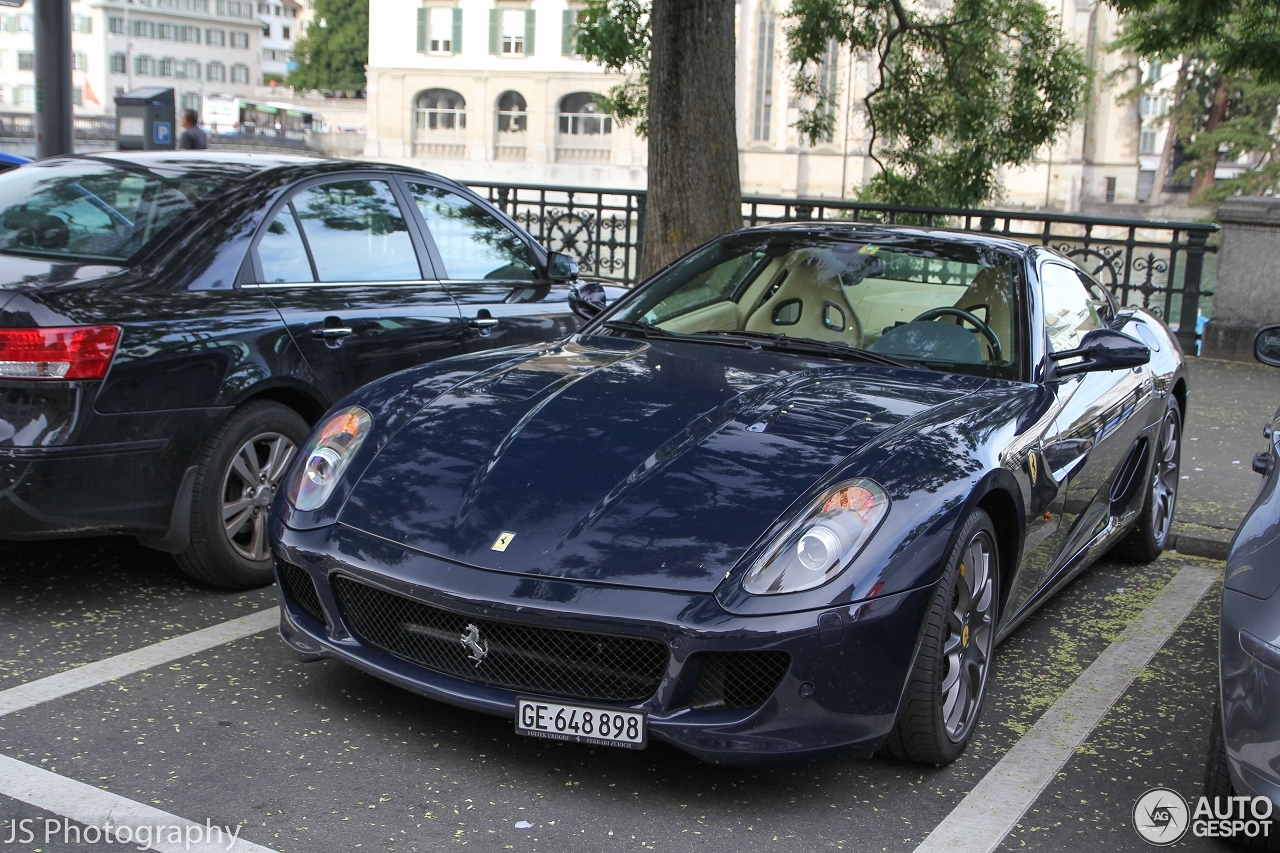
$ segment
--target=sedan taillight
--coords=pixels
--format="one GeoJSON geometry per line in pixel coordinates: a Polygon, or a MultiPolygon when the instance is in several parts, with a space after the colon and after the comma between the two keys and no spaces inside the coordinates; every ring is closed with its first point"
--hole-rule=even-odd
{"type": "Polygon", "coordinates": [[[100,379],[106,374],[120,337],[119,326],[97,326],[32,328],[0,328],[0,379],[63,380],[86,379],[100,379]]]}

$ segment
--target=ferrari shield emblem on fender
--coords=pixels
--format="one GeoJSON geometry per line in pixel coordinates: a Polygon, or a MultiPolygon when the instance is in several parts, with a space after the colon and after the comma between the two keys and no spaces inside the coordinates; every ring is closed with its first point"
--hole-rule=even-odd
{"type": "Polygon", "coordinates": [[[460,638],[460,642],[468,652],[468,658],[477,668],[488,654],[487,642],[480,639],[479,628],[473,623],[469,623],[465,632],[460,638]]]}
{"type": "Polygon", "coordinates": [[[1038,453],[1034,450],[1028,455],[1028,463],[1030,478],[1033,484],[1037,480],[1038,468],[1038,453]]]}
{"type": "Polygon", "coordinates": [[[508,546],[514,538],[517,533],[506,531],[502,531],[491,547],[491,550],[501,552],[505,551],[508,546]]]}

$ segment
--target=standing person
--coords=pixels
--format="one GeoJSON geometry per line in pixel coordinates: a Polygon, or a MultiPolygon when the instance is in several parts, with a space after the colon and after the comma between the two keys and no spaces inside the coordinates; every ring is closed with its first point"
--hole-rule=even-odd
{"type": "Polygon", "coordinates": [[[198,125],[199,114],[193,109],[188,109],[183,112],[182,121],[183,131],[178,142],[178,148],[186,150],[207,149],[208,145],[206,134],[198,125]]]}

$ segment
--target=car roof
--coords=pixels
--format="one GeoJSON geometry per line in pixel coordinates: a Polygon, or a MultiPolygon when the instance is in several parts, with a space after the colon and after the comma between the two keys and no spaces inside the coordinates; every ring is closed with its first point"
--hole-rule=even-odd
{"type": "Polygon", "coordinates": [[[94,159],[127,163],[149,169],[156,169],[166,172],[181,171],[185,168],[202,171],[228,169],[240,172],[242,181],[259,176],[271,170],[287,170],[290,180],[328,174],[336,171],[367,170],[410,173],[428,176],[456,185],[456,181],[411,167],[361,161],[329,159],[309,156],[266,152],[221,151],[204,149],[199,151],[110,151],[73,155],[77,159],[94,159]]]}
{"type": "Polygon", "coordinates": [[[834,222],[800,221],[802,222],[764,223],[738,232],[756,232],[763,230],[782,232],[801,232],[837,238],[856,235],[860,238],[873,238],[877,236],[914,237],[958,244],[987,246],[1004,249],[1023,256],[1034,247],[1025,242],[991,233],[860,222],[834,222]]]}

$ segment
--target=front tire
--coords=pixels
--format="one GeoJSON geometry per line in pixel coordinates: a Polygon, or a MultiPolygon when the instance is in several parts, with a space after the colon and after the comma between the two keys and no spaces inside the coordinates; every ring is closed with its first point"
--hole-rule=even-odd
{"type": "MultiPolygon", "coordinates": [[[[1218,799],[1235,797],[1236,793],[1230,777],[1220,706],[1216,701],[1213,708],[1212,725],[1204,781],[1204,794],[1210,801],[1211,808],[1216,808],[1218,799]]],[[[1280,824],[1273,817],[1268,835],[1251,838],[1243,834],[1238,834],[1230,840],[1244,847],[1270,851],[1280,851],[1280,824]]],[[[1229,813],[1229,806],[1224,804],[1217,813],[1229,813]]]]}
{"type": "Polygon", "coordinates": [[[192,498],[190,543],[187,550],[174,556],[184,573],[201,582],[234,590],[265,586],[273,581],[273,564],[267,540],[268,510],[287,468],[307,434],[309,427],[297,413],[278,403],[259,400],[236,409],[217,430],[199,459],[192,498]]]}
{"type": "Polygon", "coordinates": [[[926,617],[920,648],[910,674],[897,721],[884,750],[893,757],[931,765],[946,765],[960,756],[973,734],[981,709],[993,652],[997,623],[1000,567],[994,527],[989,516],[979,508],[963,524],[926,617]]]}
{"type": "Polygon", "coordinates": [[[1180,455],[1182,428],[1182,415],[1177,399],[1171,399],[1157,436],[1151,477],[1142,509],[1132,529],[1112,550],[1116,557],[1131,563],[1151,563],[1160,556],[1171,538],[1172,524],[1176,503],[1180,472],[1180,455]]]}

